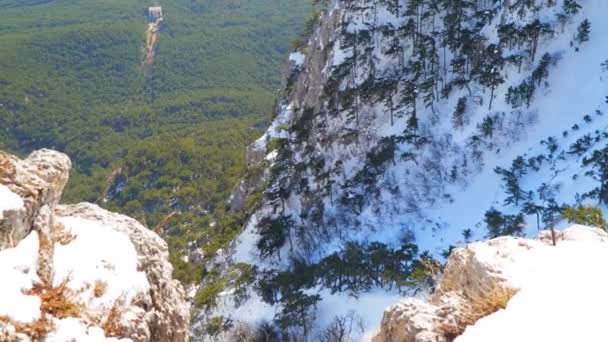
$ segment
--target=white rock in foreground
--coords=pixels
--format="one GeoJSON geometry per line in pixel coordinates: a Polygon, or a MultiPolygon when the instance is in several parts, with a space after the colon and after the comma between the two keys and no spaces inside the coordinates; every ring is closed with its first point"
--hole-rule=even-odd
{"type": "Polygon", "coordinates": [[[606,291],[608,284],[608,270],[605,266],[605,262],[608,258],[608,236],[602,232],[579,226],[571,228],[564,233],[565,240],[559,242],[556,247],[543,245],[515,258],[522,264],[512,270],[520,290],[509,302],[506,308],[482,319],[468,328],[456,341],[460,342],[505,341],[605,341],[607,336],[604,313],[608,305],[608,295],[606,291]]]}
{"type": "Polygon", "coordinates": [[[112,213],[88,203],[65,206],[58,205],[71,165],[66,155],[47,150],[32,153],[25,161],[4,153],[0,153],[0,255],[0,279],[11,281],[0,281],[0,341],[32,341],[44,340],[49,342],[80,341],[188,341],[189,309],[182,286],[172,278],[172,267],[168,261],[167,245],[159,236],[129,217],[112,213]]]}
{"type": "Polygon", "coordinates": [[[391,307],[385,312],[380,331],[373,340],[377,342],[401,341],[430,342],[455,340],[459,342],[505,341],[604,341],[606,334],[603,325],[603,311],[608,305],[608,297],[605,290],[608,285],[608,269],[603,265],[608,257],[608,234],[598,229],[576,225],[558,233],[558,246],[551,246],[550,232],[542,232],[537,240],[503,237],[484,242],[473,243],[453,251],[438,287],[427,303],[410,297],[391,307]],[[500,293],[503,289],[513,289],[514,296],[508,300],[506,307],[474,322],[468,322],[475,303],[500,293]],[[459,336],[449,335],[453,331],[465,332],[459,336]]]}

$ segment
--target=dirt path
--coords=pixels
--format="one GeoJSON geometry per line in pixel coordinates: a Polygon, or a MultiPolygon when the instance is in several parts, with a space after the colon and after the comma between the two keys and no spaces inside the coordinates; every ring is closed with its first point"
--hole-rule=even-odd
{"type": "Polygon", "coordinates": [[[160,26],[161,21],[158,21],[154,23],[149,23],[148,29],[146,35],[146,44],[144,54],[143,65],[145,66],[153,64],[156,51],[156,47],[158,42],[158,37],[160,26]]]}

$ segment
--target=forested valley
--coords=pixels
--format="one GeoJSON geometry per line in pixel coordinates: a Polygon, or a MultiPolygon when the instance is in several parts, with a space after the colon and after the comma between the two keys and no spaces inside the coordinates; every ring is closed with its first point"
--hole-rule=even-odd
{"type": "Polygon", "coordinates": [[[183,261],[186,249],[195,245],[202,248],[208,256],[232,239],[240,227],[236,218],[223,217],[224,204],[245,165],[245,147],[259,135],[268,122],[290,46],[300,33],[312,9],[309,1],[289,0],[169,0],[162,2],[164,15],[155,62],[150,66],[142,66],[146,27],[145,8],[157,4],[145,1],[0,0],[0,148],[23,156],[38,148],[51,148],[67,153],[75,164],[64,200],[68,202],[89,201],[136,218],[151,228],[156,228],[170,244],[176,276],[185,283],[194,283],[204,275],[199,263],[183,261]]]}

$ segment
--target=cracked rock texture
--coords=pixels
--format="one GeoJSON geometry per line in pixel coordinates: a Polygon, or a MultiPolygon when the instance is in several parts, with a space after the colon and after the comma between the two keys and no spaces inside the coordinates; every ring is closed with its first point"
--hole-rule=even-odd
{"type": "Polygon", "coordinates": [[[1,289],[17,303],[3,307],[3,299],[0,294],[0,341],[16,341],[119,340],[172,342],[189,340],[189,308],[183,288],[173,277],[167,245],[159,236],[135,220],[126,216],[109,212],[93,204],[59,205],[62,193],[68,180],[71,164],[70,159],[64,154],[49,150],[39,150],[22,159],[0,151],[0,279],[24,273],[23,278],[8,287],[0,285],[1,289]],[[57,299],[61,304],[59,308],[50,306],[57,299]],[[34,255],[30,260],[14,256],[34,255]],[[27,307],[18,300],[34,304],[27,307]],[[56,299],[48,294],[56,293],[56,299]]]}

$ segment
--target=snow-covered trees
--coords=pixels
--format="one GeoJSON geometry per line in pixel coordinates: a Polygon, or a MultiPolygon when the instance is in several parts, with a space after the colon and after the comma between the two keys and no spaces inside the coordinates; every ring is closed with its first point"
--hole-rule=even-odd
{"type": "MultiPolygon", "coordinates": [[[[274,273],[260,278],[259,288],[265,301],[276,303],[283,311],[279,324],[285,327],[304,316],[298,291],[309,296],[318,288],[355,295],[379,287],[387,289],[409,286],[413,283],[418,259],[417,246],[390,241],[395,230],[410,225],[423,236],[420,245],[436,246],[424,228],[427,223],[438,236],[443,227],[454,229],[433,209],[457,199],[477,172],[491,171],[500,159],[509,157],[537,115],[548,116],[534,100],[554,93],[549,87],[549,75],[558,61],[574,51],[557,52],[554,47],[569,44],[570,36],[546,45],[558,23],[554,15],[559,9],[546,9],[563,1],[493,1],[439,0],[435,1],[354,0],[336,2],[331,24],[321,27],[319,41],[311,41],[309,62],[284,107],[286,129],[275,154],[269,156],[270,185],[265,192],[267,206],[257,216],[258,249],[264,265],[277,268],[274,273]],[[487,32],[498,27],[498,37],[487,32]],[[507,105],[495,97],[504,94],[507,105]],[[285,246],[293,238],[293,251],[285,246]]],[[[496,168],[497,175],[484,175],[483,179],[502,179],[505,194],[498,194],[492,203],[496,206],[483,216],[471,211],[474,217],[456,229],[487,225],[489,237],[522,233],[526,219],[538,228],[555,219],[562,209],[550,189],[564,180],[543,179],[547,187],[534,193],[539,183],[529,181],[529,174],[555,175],[559,159],[586,156],[585,146],[576,146],[569,155],[566,147],[582,135],[570,130],[563,147],[557,146],[557,138],[546,139],[536,155],[518,156],[508,168],[496,168]]],[[[461,232],[465,240],[480,238],[477,230],[467,229],[461,232]]],[[[585,132],[590,125],[579,122],[585,132]]]]}
{"type": "Polygon", "coordinates": [[[262,258],[269,257],[276,253],[280,258],[280,248],[284,245],[288,238],[291,239],[291,233],[290,231],[294,223],[293,219],[288,216],[281,215],[277,217],[269,216],[262,218],[258,224],[258,230],[260,237],[257,243],[257,247],[262,258]]]}
{"type": "Polygon", "coordinates": [[[511,105],[514,109],[522,106],[525,104],[528,108],[534,97],[534,93],[536,89],[535,83],[530,79],[523,81],[520,85],[516,87],[510,86],[507,91],[506,98],[506,103],[511,105]]]}

